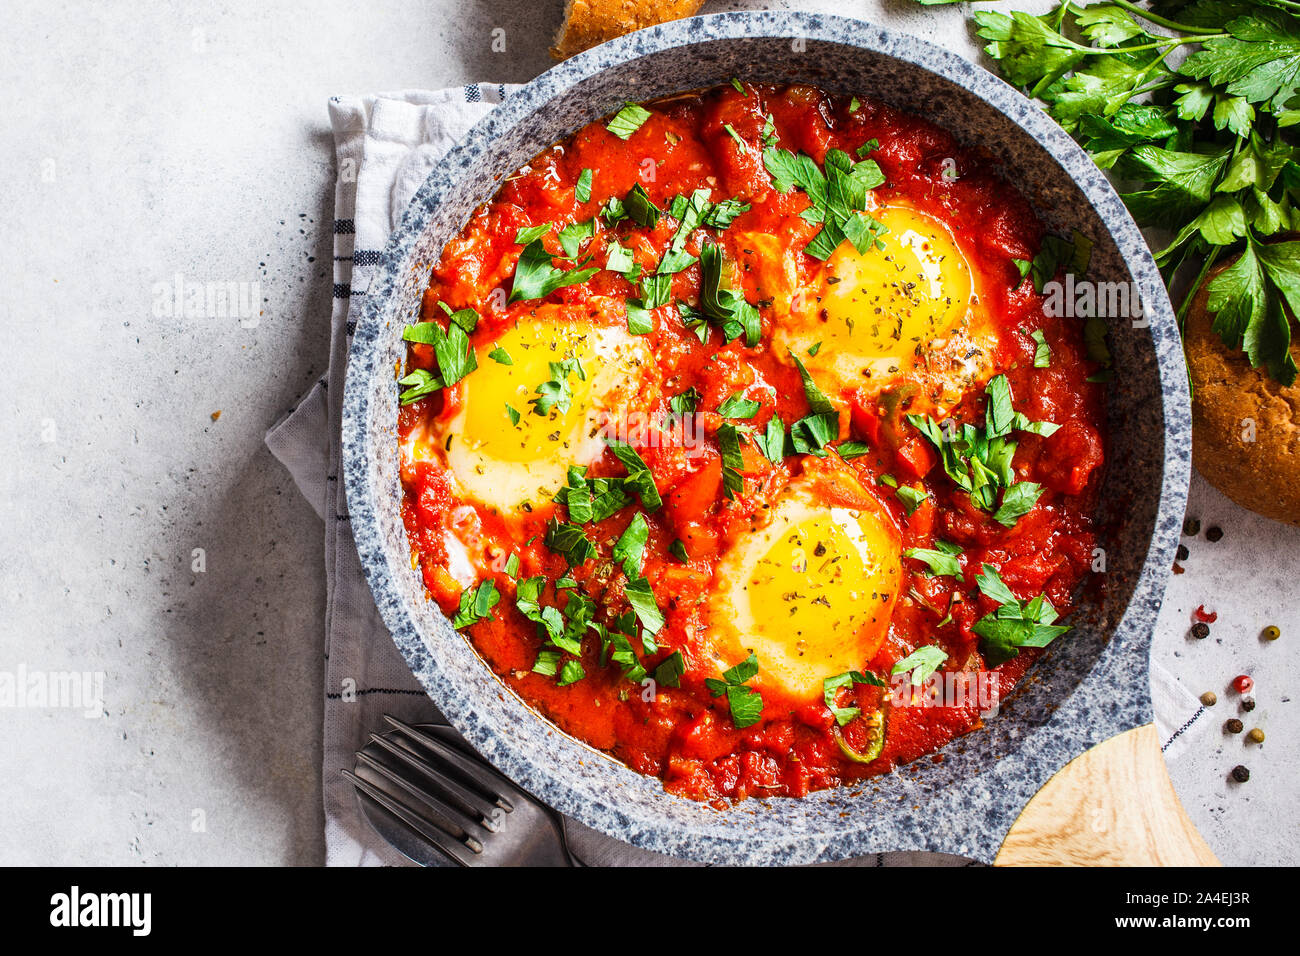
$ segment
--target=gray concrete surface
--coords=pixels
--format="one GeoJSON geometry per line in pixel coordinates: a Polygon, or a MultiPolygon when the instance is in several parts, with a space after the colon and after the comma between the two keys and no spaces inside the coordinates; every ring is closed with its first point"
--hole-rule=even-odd
{"type": "MultiPolygon", "coordinates": [[[[7,109],[0,133],[7,235],[0,387],[0,676],[90,672],[77,706],[0,706],[0,864],[319,863],[322,857],[319,791],[323,574],[320,523],[262,444],[262,434],[324,370],[330,289],[332,152],[324,105],[329,94],[451,85],[473,80],[526,81],[550,65],[546,45],[559,19],[561,0],[274,4],[242,0],[203,4],[103,2],[9,6],[0,45],[0,83],[7,109]],[[261,299],[259,315],[241,317],[167,307],[178,275],[183,287],[232,282],[261,299]],[[492,52],[492,30],[505,29],[506,52],[492,52]]],[[[1300,729],[1286,687],[1295,674],[1297,533],[1246,515],[1199,486],[1196,507],[1232,532],[1217,550],[1202,541],[1162,622],[1161,651],[1190,687],[1216,689],[1228,717],[1226,681],[1243,668],[1262,675],[1256,719],[1270,734],[1262,752],[1209,734],[1171,771],[1188,808],[1224,862],[1295,862],[1300,825],[1294,783],[1300,729]],[[1192,644],[1184,637],[1190,608],[1206,590],[1223,596],[1214,640],[1192,644]],[[1226,771],[1242,761],[1256,773],[1248,789],[1226,784],[1226,771]],[[1289,633],[1266,647],[1254,635],[1273,620],[1289,633]]],[[[977,56],[959,8],[922,9],[905,0],[709,5],[706,12],[760,5],[855,14],[977,56]]]]}

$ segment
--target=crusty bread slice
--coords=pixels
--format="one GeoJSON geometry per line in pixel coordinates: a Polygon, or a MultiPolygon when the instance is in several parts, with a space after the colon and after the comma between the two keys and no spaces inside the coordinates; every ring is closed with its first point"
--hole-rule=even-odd
{"type": "MultiPolygon", "coordinates": [[[[1207,308],[1209,282],[1231,262],[1214,269],[1195,297],[1187,315],[1184,333],[1189,373],[1193,388],[1193,459],[1196,469],[1217,489],[1243,507],[1279,521],[1300,526],[1300,380],[1288,387],[1273,380],[1264,368],[1253,368],[1240,350],[1230,349],[1212,328],[1212,317],[1207,308]]],[[[1292,356],[1300,361],[1300,337],[1293,325],[1292,356]]]]}
{"type": "Polygon", "coordinates": [[[564,22],[556,36],[551,52],[556,59],[561,60],[615,37],[652,25],[691,16],[702,6],[703,0],[566,0],[564,22]]]}

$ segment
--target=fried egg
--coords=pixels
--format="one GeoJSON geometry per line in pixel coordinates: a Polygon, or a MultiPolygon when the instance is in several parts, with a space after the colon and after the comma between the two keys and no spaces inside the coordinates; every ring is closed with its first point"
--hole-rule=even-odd
{"type": "Polygon", "coordinates": [[[419,446],[408,450],[414,456],[433,454],[450,470],[462,497],[507,513],[549,501],[565,483],[569,466],[591,464],[604,452],[606,427],[627,405],[638,389],[639,371],[649,358],[645,348],[622,327],[591,324],[589,309],[562,305],[539,306],[494,340],[476,345],[477,368],[463,379],[453,416],[429,422],[419,446]],[[509,365],[491,356],[497,348],[509,358],[509,365]],[[543,387],[555,401],[538,403],[543,387]]]}
{"type": "Polygon", "coordinates": [[[901,581],[901,540],[899,530],[886,510],[844,465],[829,460],[811,463],[803,475],[791,482],[768,510],[725,553],[716,567],[705,623],[704,652],[719,673],[745,659],[752,650],[760,669],[751,685],[761,692],[776,692],[801,703],[821,699],[824,678],[863,668],[885,639],[901,581]]]}
{"type": "Polygon", "coordinates": [[[871,214],[887,227],[878,244],[861,253],[847,240],[790,296],[785,309],[774,299],[777,322],[773,341],[778,355],[795,352],[819,380],[837,388],[882,391],[908,379],[922,384],[922,392],[937,405],[950,404],[988,375],[996,329],[979,307],[980,282],[947,224],[913,207],[901,204],[878,207],[871,214]]]}

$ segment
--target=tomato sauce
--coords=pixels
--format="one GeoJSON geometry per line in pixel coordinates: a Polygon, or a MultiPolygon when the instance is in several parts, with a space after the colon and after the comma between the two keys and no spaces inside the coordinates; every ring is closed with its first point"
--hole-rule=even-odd
{"type": "MultiPolygon", "coordinates": [[[[688,798],[717,802],[756,796],[798,796],[888,772],[980,726],[982,706],[889,706],[883,748],[868,761],[870,723],[860,718],[840,726],[825,702],[764,693],[761,720],[737,728],[725,696],[712,696],[699,635],[717,560],[782,489],[809,466],[800,454],[774,464],[745,442],[742,490],[728,500],[714,410],[733,393],[768,397],[749,423],[759,431],[774,414],[792,423],[811,411],[798,369],[768,344],[775,326],[767,268],[746,266],[758,254],[751,237],[771,236],[782,266],[798,282],[826,267],[802,250],[820,227],[801,215],[811,204],[802,190],[777,191],[757,145],[767,140],[824,164],[831,149],[854,153],[870,140],[884,182],[872,191],[878,203],[903,202],[948,224],[980,285],[979,306],[998,330],[987,371],[1006,375],[1017,413],[1059,426],[1050,436],[1021,432],[1013,463],[1016,478],[1041,484],[1043,494],[1012,528],[996,521],[946,475],[934,447],[906,418],[918,402],[915,388],[824,387],[841,412],[839,441],[863,443],[869,450],[845,463],[886,509],[904,548],[934,548],[937,540],[960,546],[961,576],[931,575],[923,562],[906,557],[887,635],[872,657],[857,664],[889,682],[893,666],[918,647],[934,643],[947,655],[936,676],[985,674],[995,693],[1005,697],[1040,651],[1029,647],[996,668],[987,666],[974,625],[1000,606],[976,585],[981,567],[991,565],[1019,600],[1045,595],[1064,617],[1093,560],[1095,509],[1104,450],[1104,397],[1077,318],[1052,317],[1015,260],[1033,260],[1045,231],[1026,200],[994,173],[992,158],[927,122],[872,99],[830,95],[814,88],[743,84],[649,103],[650,117],[625,140],[595,122],[510,176],[446,248],[431,274],[422,319],[445,323],[443,306],[480,313],[470,343],[483,346],[538,310],[539,300],[504,302],[520,257],[519,229],[543,223],[585,223],[639,184],[660,209],[702,187],[749,206],[727,229],[701,229],[685,246],[697,255],[703,235],[717,240],[736,267],[740,292],[759,309],[762,341],[752,349],[743,335],[725,344],[716,328],[702,341],[671,306],[655,309],[653,330],[640,337],[652,353],[656,411],[664,412],[666,397],[694,387],[709,438],[695,457],[676,446],[639,448],[664,506],[648,512],[638,500],[587,530],[600,556],[575,569],[545,544],[547,521],[566,510],[548,501],[514,513],[460,497],[455,475],[436,457],[403,456],[404,517],[413,556],[432,597],[451,615],[467,583],[448,551],[448,534],[465,530],[477,579],[492,579],[501,596],[490,617],[464,629],[486,664],[526,702],[563,730],[688,798]],[[625,578],[608,559],[609,547],[639,510],[649,525],[643,569],[666,619],[652,654],[639,653],[648,672],[678,650],[688,664],[678,686],[646,690],[606,661],[594,632],[582,642],[583,679],[566,685],[533,669],[544,643],[540,627],[516,608],[518,579],[545,576],[542,604],[564,605],[555,581],[569,575],[608,619],[627,607],[625,578]],[[913,482],[928,494],[911,513],[884,481],[913,482]],[[1036,365],[1037,333],[1050,349],[1050,365],[1036,365]],[[590,199],[578,199],[583,170],[593,170],[590,199]],[[685,564],[669,550],[677,540],[690,558],[685,564]],[[511,554],[520,562],[514,575],[504,565],[511,554]]],[[[582,255],[599,266],[616,240],[650,272],[668,248],[679,222],[665,213],[651,229],[628,220],[596,228],[582,255]]],[[[603,268],[586,281],[560,288],[544,298],[598,324],[611,322],[607,302],[640,296],[637,282],[603,268]]],[[[402,441],[456,415],[468,377],[401,408],[402,441]]],[[[891,690],[863,683],[839,692],[839,706],[881,713],[891,690]]],[[[954,421],[981,424],[986,418],[985,375],[947,412],[954,421]]],[[[699,303],[702,278],[699,262],[673,275],[671,300],[699,303]]],[[[590,464],[587,477],[624,475],[624,466],[609,451],[590,464]]],[[[438,371],[433,348],[414,343],[407,368],[438,371]]]]}

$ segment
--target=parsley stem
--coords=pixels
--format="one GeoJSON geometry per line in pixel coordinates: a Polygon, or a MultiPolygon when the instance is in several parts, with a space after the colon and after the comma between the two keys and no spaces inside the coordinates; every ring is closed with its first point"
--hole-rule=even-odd
{"type": "Polygon", "coordinates": [[[1161,42],[1145,44],[1135,46],[1119,47],[1104,49],[1080,44],[1067,40],[1071,48],[1090,55],[1118,55],[1154,49],[1163,49],[1166,54],[1179,46],[1191,43],[1200,43],[1207,40],[1228,38],[1232,35],[1228,33],[1215,33],[1183,38],[1167,38],[1161,42]]]}
{"type": "Polygon", "coordinates": [[[1210,251],[1207,255],[1201,269],[1189,289],[1176,314],[1177,324],[1181,332],[1184,328],[1186,315],[1194,298],[1224,247],[1216,245],[1211,247],[1210,251]]]}
{"type": "Polygon", "coordinates": [[[1205,35],[1215,33],[1215,29],[1205,28],[1199,28],[1179,23],[1163,17],[1126,0],[1109,0],[1113,5],[1118,6],[1150,22],[1184,33],[1205,35]]]}

